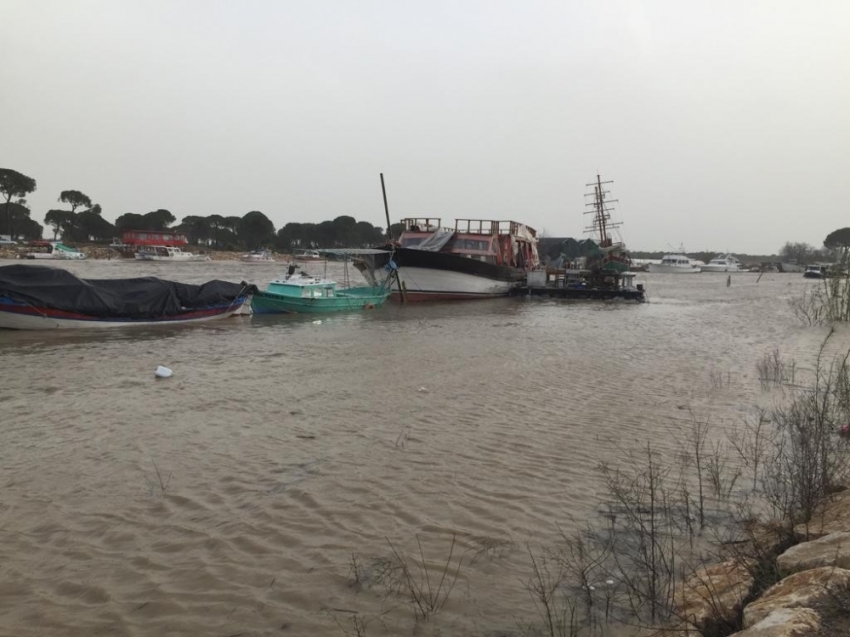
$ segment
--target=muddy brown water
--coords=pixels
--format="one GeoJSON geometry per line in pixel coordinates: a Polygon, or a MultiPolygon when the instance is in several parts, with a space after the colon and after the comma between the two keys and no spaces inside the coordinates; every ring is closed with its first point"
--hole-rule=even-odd
{"type": "MultiPolygon", "coordinates": [[[[728,288],[725,275],[641,275],[651,300],[645,305],[572,303],[517,299],[382,308],[344,315],[245,317],[194,327],[44,333],[0,332],[0,635],[342,635],[353,610],[369,620],[368,634],[412,634],[412,609],[368,586],[352,586],[348,563],[355,552],[364,565],[389,554],[388,539],[405,555],[417,551],[417,537],[428,560],[444,560],[454,535],[463,566],[448,603],[418,634],[453,636],[501,634],[538,619],[522,582],[530,576],[526,545],[545,546],[593,515],[602,484],[594,467],[646,442],[669,446],[689,407],[712,415],[713,422],[732,428],[760,397],[754,361],[775,346],[807,365],[825,331],[796,322],[787,302],[810,284],[799,275],[737,274],[728,288]],[[159,364],[174,369],[174,377],[157,381],[152,373],[159,364]],[[472,560],[489,537],[505,544],[472,560]],[[710,381],[714,372],[728,380],[720,389],[710,381]]],[[[164,265],[115,261],[74,263],[67,267],[82,276],[104,278],[152,274],[193,283],[218,278],[266,283],[280,268],[227,263],[164,265]]],[[[341,277],[340,264],[329,265],[329,274],[341,277]]]]}

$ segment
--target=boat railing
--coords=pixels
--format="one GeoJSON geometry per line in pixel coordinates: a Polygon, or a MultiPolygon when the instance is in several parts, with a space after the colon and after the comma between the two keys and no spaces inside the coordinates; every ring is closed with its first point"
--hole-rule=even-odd
{"type": "Polygon", "coordinates": [[[401,221],[406,231],[433,232],[442,227],[440,218],[404,218],[401,221]]]}
{"type": "Polygon", "coordinates": [[[517,234],[516,229],[520,226],[516,222],[508,221],[477,219],[456,219],[455,224],[455,231],[459,234],[507,235],[512,234],[517,234]]]}

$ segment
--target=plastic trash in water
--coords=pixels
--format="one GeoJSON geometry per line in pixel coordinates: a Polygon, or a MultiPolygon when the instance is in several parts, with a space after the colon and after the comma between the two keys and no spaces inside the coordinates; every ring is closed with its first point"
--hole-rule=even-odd
{"type": "Polygon", "coordinates": [[[173,375],[173,371],[169,368],[162,366],[158,366],[155,371],[155,376],[159,378],[168,378],[173,375]]]}

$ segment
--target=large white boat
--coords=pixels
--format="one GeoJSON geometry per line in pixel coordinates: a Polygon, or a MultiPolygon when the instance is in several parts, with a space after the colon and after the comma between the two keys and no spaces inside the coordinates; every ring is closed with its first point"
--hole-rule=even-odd
{"type": "Polygon", "coordinates": [[[653,273],[686,274],[695,274],[701,272],[701,267],[684,254],[668,254],[663,257],[659,264],[652,263],[648,265],[648,272],[653,273]]]}
{"type": "Polygon", "coordinates": [[[135,259],[145,261],[174,262],[204,262],[212,260],[208,255],[203,255],[187,252],[183,252],[180,248],[167,246],[142,246],[135,254],[135,259]]]}
{"type": "Polygon", "coordinates": [[[406,301],[478,299],[491,297],[506,296],[518,282],[524,280],[528,271],[539,266],[536,233],[531,227],[512,221],[458,219],[453,227],[445,227],[438,218],[410,219],[402,219],[405,229],[399,240],[400,245],[387,246],[385,254],[367,260],[358,260],[355,265],[372,285],[381,285],[394,271],[398,276],[397,286],[393,290],[393,298],[397,298],[401,286],[406,301]]]}
{"type": "Polygon", "coordinates": [[[739,272],[743,270],[742,265],[739,260],[729,253],[724,256],[718,256],[710,260],[708,264],[701,266],[701,271],[706,272],[739,272]]]}

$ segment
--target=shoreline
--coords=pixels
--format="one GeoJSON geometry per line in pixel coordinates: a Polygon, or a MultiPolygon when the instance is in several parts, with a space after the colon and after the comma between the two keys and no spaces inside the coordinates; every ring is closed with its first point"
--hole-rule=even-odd
{"type": "MultiPolygon", "coordinates": [[[[122,260],[130,262],[135,259],[125,257],[117,250],[108,246],[92,245],[75,247],[86,255],[86,260],[122,260]]],[[[199,250],[195,254],[202,254],[210,256],[213,261],[238,261],[246,251],[199,250]]],[[[8,247],[0,248],[0,259],[28,261],[38,262],[38,260],[25,259],[23,255],[30,250],[23,247],[8,247]]],[[[272,256],[282,263],[295,258],[291,254],[272,252],[272,256]]],[[[62,261],[58,259],[54,261],[62,261]]]]}

